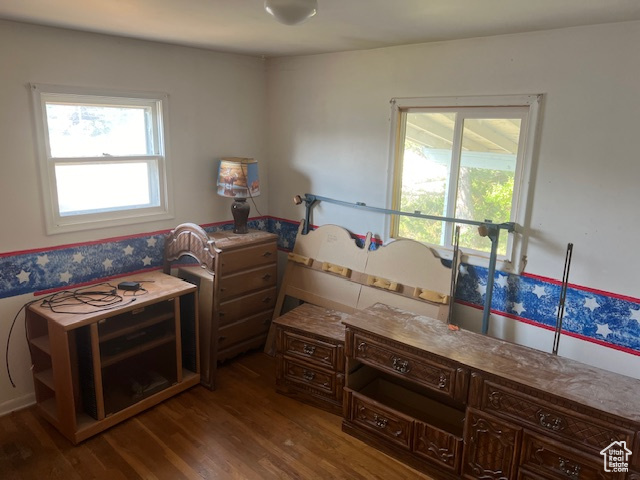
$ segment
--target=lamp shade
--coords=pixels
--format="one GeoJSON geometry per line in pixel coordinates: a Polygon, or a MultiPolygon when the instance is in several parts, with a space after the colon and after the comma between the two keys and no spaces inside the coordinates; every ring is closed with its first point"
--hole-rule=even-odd
{"type": "Polygon", "coordinates": [[[294,25],[302,22],[317,14],[317,0],[265,0],[264,6],[266,11],[273,16],[281,23],[288,25],[294,25]]]}
{"type": "Polygon", "coordinates": [[[244,158],[233,157],[221,159],[218,170],[217,183],[217,193],[221,196],[235,198],[241,198],[254,197],[260,195],[260,185],[258,171],[258,162],[251,158],[244,158]]]}

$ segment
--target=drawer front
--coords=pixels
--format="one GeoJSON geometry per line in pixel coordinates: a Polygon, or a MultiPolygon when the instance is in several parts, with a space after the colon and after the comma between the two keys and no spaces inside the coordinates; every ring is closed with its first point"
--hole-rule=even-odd
{"type": "Polygon", "coordinates": [[[354,352],[351,352],[355,359],[362,361],[382,370],[398,375],[450,396],[454,398],[456,367],[449,366],[431,362],[424,358],[414,356],[392,345],[384,345],[356,332],[353,344],[354,352]]]}
{"type": "Polygon", "coordinates": [[[517,467],[517,459],[521,442],[522,429],[518,426],[471,408],[467,408],[465,424],[464,440],[463,479],[487,479],[504,480],[514,478],[517,467]]]}
{"type": "Polygon", "coordinates": [[[269,310],[249,317],[237,322],[226,325],[218,330],[218,348],[222,350],[247,339],[265,334],[268,332],[269,327],[272,314],[269,310]]]}
{"type": "Polygon", "coordinates": [[[520,393],[503,386],[497,385],[491,382],[485,381],[482,389],[481,410],[490,411],[498,415],[512,419],[518,422],[564,438],[573,445],[580,444],[589,448],[595,455],[614,441],[625,441],[627,445],[631,445],[634,433],[617,426],[602,424],[576,412],[568,412],[557,406],[552,406],[541,400],[520,393]]]}
{"type": "Polygon", "coordinates": [[[417,455],[433,463],[439,467],[450,471],[454,473],[458,473],[461,466],[463,441],[461,438],[422,422],[416,421],[415,425],[414,450],[417,455]]]}
{"type": "Polygon", "coordinates": [[[226,275],[235,272],[264,265],[273,264],[277,262],[277,246],[275,241],[258,245],[236,250],[223,252],[220,257],[219,264],[219,274],[226,275]]]}
{"type": "Polygon", "coordinates": [[[304,361],[339,372],[344,372],[344,357],[343,346],[338,342],[307,337],[291,331],[280,329],[280,336],[282,343],[281,348],[281,352],[285,355],[298,358],[304,361]]]}
{"type": "Polygon", "coordinates": [[[604,471],[604,465],[602,457],[581,454],[574,450],[565,447],[560,443],[525,432],[523,436],[522,450],[520,464],[528,470],[541,474],[547,478],[577,480],[590,480],[621,479],[626,475],[604,471]]]}
{"type": "Polygon", "coordinates": [[[349,408],[349,419],[354,424],[364,429],[373,433],[381,438],[385,439],[397,446],[407,450],[411,450],[411,441],[413,434],[413,419],[401,413],[380,404],[356,392],[349,389],[344,389],[347,391],[349,408]]]}
{"type": "Polygon", "coordinates": [[[282,376],[285,381],[326,396],[336,400],[341,400],[344,383],[344,377],[309,364],[283,357],[279,360],[282,362],[282,376]]]}
{"type": "Polygon", "coordinates": [[[275,264],[263,267],[228,276],[223,276],[220,281],[219,290],[220,300],[223,301],[226,299],[240,295],[247,292],[270,287],[275,285],[277,280],[277,269],[275,264]]]}
{"type": "Polygon", "coordinates": [[[220,327],[256,313],[268,310],[273,310],[277,296],[275,287],[260,291],[244,296],[235,298],[233,300],[221,303],[218,310],[219,322],[220,327]]]}

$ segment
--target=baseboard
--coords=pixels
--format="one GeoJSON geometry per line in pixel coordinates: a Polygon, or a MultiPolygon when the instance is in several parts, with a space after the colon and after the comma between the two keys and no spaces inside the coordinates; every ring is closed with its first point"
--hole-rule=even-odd
{"type": "Polygon", "coordinates": [[[0,404],[0,416],[6,415],[14,411],[23,409],[36,404],[35,393],[29,393],[29,394],[8,401],[0,404]]]}

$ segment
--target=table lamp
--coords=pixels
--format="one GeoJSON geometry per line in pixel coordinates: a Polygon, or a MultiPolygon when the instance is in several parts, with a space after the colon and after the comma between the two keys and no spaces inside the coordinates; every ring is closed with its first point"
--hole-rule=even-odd
{"type": "Polygon", "coordinates": [[[247,158],[232,157],[230,158],[222,158],[220,161],[217,178],[217,194],[224,197],[229,197],[234,199],[231,209],[234,220],[234,227],[233,232],[239,234],[244,234],[248,233],[247,222],[250,210],[250,205],[245,201],[247,197],[252,198],[260,194],[259,184],[258,165],[257,161],[251,158],[247,158]]]}

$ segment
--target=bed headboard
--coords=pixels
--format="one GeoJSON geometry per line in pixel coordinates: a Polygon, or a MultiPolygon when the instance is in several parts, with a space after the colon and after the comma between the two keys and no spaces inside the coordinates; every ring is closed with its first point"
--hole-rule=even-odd
{"type": "MultiPolygon", "coordinates": [[[[448,317],[451,304],[452,271],[432,249],[414,240],[397,240],[374,250],[370,249],[372,234],[368,232],[363,247],[358,246],[350,233],[344,228],[334,225],[324,225],[303,236],[304,220],[299,227],[293,252],[289,253],[286,267],[275,308],[274,318],[281,316],[285,298],[290,297],[323,307],[350,313],[370,306],[379,302],[445,321],[448,317]]],[[[273,353],[273,338],[275,334],[272,327],[265,349],[268,353],[273,353]]]]}

